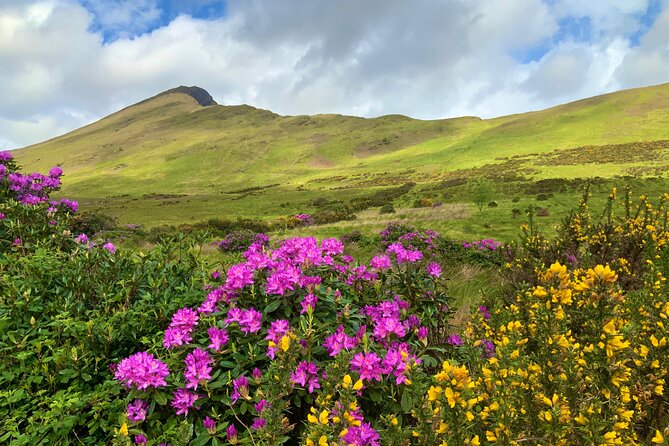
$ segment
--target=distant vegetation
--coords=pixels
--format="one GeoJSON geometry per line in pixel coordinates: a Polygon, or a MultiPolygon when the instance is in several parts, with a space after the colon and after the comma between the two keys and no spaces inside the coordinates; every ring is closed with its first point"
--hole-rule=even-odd
{"type": "Polygon", "coordinates": [[[164,225],[193,224],[215,218],[231,219],[246,218],[270,220],[302,213],[311,213],[320,224],[347,225],[373,234],[386,223],[371,216],[390,203],[396,211],[392,218],[408,218],[410,208],[423,208],[420,220],[438,221],[439,229],[453,236],[505,237],[515,229],[511,209],[528,207],[530,196],[554,194],[540,206],[548,211],[546,226],[559,222],[560,212],[580,194],[580,185],[589,180],[601,191],[627,181],[640,193],[660,191],[665,186],[663,178],[669,166],[669,84],[657,86],[617,92],[540,111],[485,120],[471,117],[426,121],[396,115],[367,119],[340,115],[284,116],[247,106],[201,105],[202,90],[185,88],[168,91],[66,135],[16,152],[17,160],[29,170],[45,170],[58,163],[69,173],[62,195],[78,199],[86,211],[114,216],[122,224],[138,224],[145,228],[164,225]],[[491,182],[495,197],[476,204],[468,183],[484,178],[491,182]],[[451,218],[441,204],[461,207],[451,218]],[[520,204],[509,206],[512,198],[521,198],[520,204]],[[493,200],[499,207],[487,207],[493,200]]]}

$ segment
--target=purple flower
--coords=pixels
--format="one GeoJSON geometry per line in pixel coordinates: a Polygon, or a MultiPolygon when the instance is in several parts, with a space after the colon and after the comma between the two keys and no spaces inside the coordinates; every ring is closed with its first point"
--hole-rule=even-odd
{"type": "Polygon", "coordinates": [[[243,311],[242,315],[238,322],[241,330],[245,334],[258,332],[261,328],[262,320],[262,314],[253,308],[248,309],[250,310],[243,311]]]}
{"type": "Polygon", "coordinates": [[[226,430],[226,436],[229,443],[233,444],[233,445],[237,443],[237,439],[238,431],[233,424],[230,424],[226,430]]]}
{"type": "Polygon", "coordinates": [[[349,427],[347,433],[341,438],[347,445],[360,446],[379,446],[379,433],[373,429],[369,423],[365,422],[357,426],[353,426],[349,427]]]}
{"type": "Polygon", "coordinates": [[[242,263],[231,266],[228,270],[225,287],[231,290],[239,290],[243,288],[247,285],[250,285],[254,283],[253,276],[253,271],[246,263],[242,263]]]}
{"type": "Polygon", "coordinates": [[[483,357],[486,358],[490,358],[495,356],[495,345],[492,341],[484,339],[483,341],[482,339],[482,345],[484,350],[483,353],[483,357]]]}
{"type": "Polygon", "coordinates": [[[270,403],[266,400],[265,399],[261,399],[254,407],[257,412],[260,413],[264,410],[271,407],[270,403]]]}
{"type": "Polygon", "coordinates": [[[260,369],[256,367],[256,368],[253,369],[252,374],[252,378],[253,378],[255,383],[258,384],[261,382],[262,378],[262,373],[260,369]]]}
{"type": "Polygon", "coordinates": [[[176,346],[188,345],[192,340],[190,333],[190,330],[185,330],[181,328],[177,327],[170,327],[164,331],[163,347],[167,349],[172,348],[176,346]]]}
{"type": "Polygon", "coordinates": [[[352,372],[353,371],[359,373],[361,380],[374,380],[381,381],[381,377],[383,370],[381,366],[381,359],[375,352],[356,354],[350,362],[352,372]]]}
{"type": "Polygon", "coordinates": [[[382,270],[391,268],[391,264],[390,259],[388,256],[384,255],[379,255],[381,256],[375,256],[370,263],[370,266],[373,268],[382,270]]]}
{"type": "Polygon", "coordinates": [[[210,345],[209,343],[208,348],[212,349],[217,352],[227,343],[229,339],[229,335],[225,329],[219,329],[215,327],[210,327],[207,332],[209,336],[210,340],[210,345]]]}
{"type": "Polygon", "coordinates": [[[75,237],[74,241],[79,244],[87,244],[89,241],[89,239],[87,235],[83,233],[75,237]]]}
{"type": "Polygon", "coordinates": [[[478,309],[483,315],[484,319],[490,319],[491,316],[486,306],[479,306],[478,309]]]}
{"type": "Polygon", "coordinates": [[[144,421],[148,412],[149,406],[146,402],[140,399],[135,399],[133,402],[128,404],[127,409],[127,415],[128,419],[132,422],[144,421]]]}
{"type": "Polygon", "coordinates": [[[196,391],[199,384],[204,381],[205,382],[211,379],[211,373],[212,369],[211,364],[212,360],[208,352],[198,348],[186,356],[185,361],[186,367],[184,373],[184,375],[188,381],[185,387],[195,389],[196,391]]]}
{"type": "Polygon", "coordinates": [[[112,242],[107,242],[107,243],[103,245],[103,249],[107,250],[108,251],[113,254],[114,253],[116,252],[117,248],[112,242]]]}
{"type": "Polygon", "coordinates": [[[3,213],[0,213],[0,220],[4,220],[6,217],[7,216],[3,213]]]}
{"type": "Polygon", "coordinates": [[[180,388],[175,391],[171,402],[171,406],[175,408],[177,415],[182,415],[186,416],[196,400],[199,399],[199,395],[195,394],[184,388],[180,388]]]}
{"type": "Polygon", "coordinates": [[[115,379],[123,382],[125,386],[130,388],[134,387],[140,390],[146,389],[150,387],[161,387],[166,386],[165,378],[170,374],[167,365],[146,352],[139,352],[131,356],[122,360],[118,365],[115,372],[115,379]]]}
{"type": "Polygon", "coordinates": [[[13,244],[11,244],[15,247],[19,247],[22,246],[23,242],[22,242],[21,238],[16,238],[13,242],[13,244]]]}
{"type": "Polygon", "coordinates": [[[315,306],[318,301],[318,297],[313,294],[309,294],[308,293],[300,303],[301,307],[300,314],[308,313],[309,309],[314,310],[315,306]]]}
{"type": "Polygon", "coordinates": [[[134,437],[134,440],[137,445],[144,445],[147,443],[147,439],[145,435],[141,434],[139,434],[134,437]]]}
{"type": "Polygon", "coordinates": [[[13,159],[13,155],[8,151],[7,150],[3,151],[0,151],[0,162],[2,162],[9,161],[13,159]]]}
{"type": "Polygon", "coordinates": [[[321,388],[318,376],[318,368],[313,362],[301,361],[294,372],[292,373],[290,378],[292,382],[308,389],[308,393],[313,393],[314,390],[321,388]]]}
{"type": "Polygon", "coordinates": [[[417,335],[417,336],[419,340],[423,340],[427,339],[428,335],[428,330],[426,327],[422,326],[418,328],[417,335]]]}
{"type": "Polygon", "coordinates": [[[329,355],[333,357],[338,355],[342,349],[351,349],[355,348],[358,344],[358,340],[354,337],[349,336],[345,334],[343,325],[340,325],[335,333],[327,337],[323,345],[327,350],[329,355]]]}
{"type": "Polygon", "coordinates": [[[442,271],[440,266],[437,262],[433,262],[428,265],[427,269],[428,273],[434,277],[440,277],[442,271]]]}
{"type": "Polygon", "coordinates": [[[203,421],[203,425],[210,435],[211,435],[215,434],[216,430],[216,424],[214,420],[208,416],[207,415],[203,421]]]}
{"type": "Polygon", "coordinates": [[[61,168],[58,166],[54,166],[49,172],[49,176],[54,177],[59,177],[61,176],[63,172],[61,168]]]}
{"type": "Polygon", "coordinates": [[[450,334],[447,338],[446,342],[451,345],[455,346],[459,346],[463,345],[463,341],[459,335],[455,334],[450,334]]]}
{"type": "Polygon", "coordinates": [[[257,431],[258,430],[263,429],[266,424],[266,420],[263,418],[262,417],[254,419],[252,426],[253,429],[257,431]]]}
{"type": "Polygon", "coordinates": [[[248,398],[249,394],[249,383],[248,379],[244,376],[240,376],[240,377],[232,381],[233,386],[233,390],[231,395],[231,399],[234,404],[238,399],[242,398],[244,399],[248,398]]]}

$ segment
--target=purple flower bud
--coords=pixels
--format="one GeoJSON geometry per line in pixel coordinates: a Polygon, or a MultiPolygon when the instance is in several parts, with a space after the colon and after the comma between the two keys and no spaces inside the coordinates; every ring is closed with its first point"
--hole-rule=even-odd
{"type": "Polygon", "coordinates": [[[207,415],[203,421],[203,425],[206,430],[212,435],[215,434],[216,430],[216,425],[215,421],[208,416],[207,415]]]}

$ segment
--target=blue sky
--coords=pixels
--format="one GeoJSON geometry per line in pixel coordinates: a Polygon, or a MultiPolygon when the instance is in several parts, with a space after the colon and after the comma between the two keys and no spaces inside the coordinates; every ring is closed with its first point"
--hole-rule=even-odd
{"type": "Polygon", "coordinates": [[[282,114],[336,113],[369,116],[397,113],[425,119],[470,115],[489,117],[534,110],[616,90],[669,82],[669,0],[176,0],[1,0],[0,9],[0,149],[25,146],[75,129],[131,104],[178,85],[196,85],[207,89],[220,104],[246,103],[282,114]]]}
{"type": "Polygon", "coordinates": [[[152,1],[138,0],[134,1],[122,0],[80,0],[80,4],[92,14],[93,18],[91,23],[90,30],[101,33],[104,43],[109,43],[121,38],[132,38],[150,32],[167,25],[180,15],[187,15],[196,19],[215,20],[225,16],[227,2],[219,0],[162,0],[152,1]],[[113,20],[108,19],[118,10],[125,11],[113,20]]]}

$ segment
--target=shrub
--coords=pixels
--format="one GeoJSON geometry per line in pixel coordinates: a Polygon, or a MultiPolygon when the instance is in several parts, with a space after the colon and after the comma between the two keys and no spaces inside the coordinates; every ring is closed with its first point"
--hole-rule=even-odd
{"type": "Polygon", "coordinates": [[[405,249],[398,244],[389,247],[387,253],[372,260],[371,265],[355,265],[342,255],[343,245],[335,239],[324,240],[319,246],[313,238],[285,240],[273,253],[253,246],[245,255],[247,261],[229,268],[225,284],[212,290],[199,308],[184,308],[175,313],[163,337],[164,350],[156,349],[126,358],[117,365],[115,376],[129,388],[127,430],[147,435],[153,442],[186,440],[193,434],[196,442],[230,439],[232,428],[241,443],[279,444],[288,441],[322,442],[323,435],[356,443],[357,427],[387,444],[411,434],[377,422],[373,415],[391,410],[396,420],[409,419],[411,383],[421,364],[432,366],[439,351],[425,346],[447,333],[443,315],[449,305],[439,279],[440,266],[421,262],[421,251],[405,249]],[[151,370],[164,370],[159,376],[139,374],[140,364],[153,363],[151,370]]]}
{"type": "Polygon", "coordinates": [[[258,234],[248,230],[238,230],[230,233],[222,240],[218,244],[218,249],[222,252],[241,252],[245,251],[253,244],[257,244],[260,246],[267,246],[269,242],[269,237],[264,234],[258,234]]]}
{"type": "Polygon", "coordinates": [[[536,200],[539,201],[544,201],[549,200],[552,196],[552,194],[547,194],[541,193],[537,195],[536,200]]]}
{"type": "Polygon", "coordinates": [[[381,207],[379,213],[382,214],[387,214],[394,213],[396,212],[394,207],[392,203],[389,203],[381,207]]]}
{"type": "Polygon", "coordinates": [[[494,201],[492,201],[488,203],[488,207],[493,208],[494,208],[498,207],[498,203],[494,201]]]}
{"type": "Polygon", "coordinates": [[[536,211],[536,215],[540,217],[546,217],[550,215],[549,209],[547,208],[538,208],[536,211]]]}
{"type": "Polygon", "coordinates": [[[69,225],[72,232],[78,234],[83,233],[91,235],[104,231],[110,231],[116,229],[117,225],[117,221],[116,218],[103,214],[99,213],[85,212],[81,212],[72,217],[69,225]]]}

